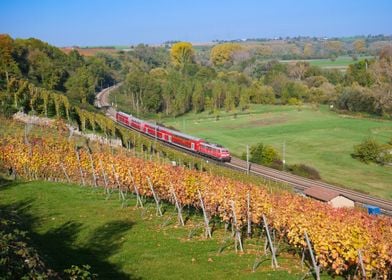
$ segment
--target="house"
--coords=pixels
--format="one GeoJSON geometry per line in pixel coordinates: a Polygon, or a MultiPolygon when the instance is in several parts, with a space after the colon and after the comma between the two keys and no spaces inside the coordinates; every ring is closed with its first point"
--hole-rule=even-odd
{"type": "Polygon", "coordinates": [[[332,190],[320,187],[311,187],[309,188],[304,190],[304,194],[307,196],[329,204],[334,208],[347,207],[349,208],[354,207],[354,201],[340,194],[339,192],[332,190]]]}

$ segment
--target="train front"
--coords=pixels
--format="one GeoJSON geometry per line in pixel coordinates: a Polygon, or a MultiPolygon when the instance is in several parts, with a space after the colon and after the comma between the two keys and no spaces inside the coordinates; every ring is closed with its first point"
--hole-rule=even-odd
{"type": "Polygon", "coordinates": [[[231,161],[231,157],[230,153],[227,149],[223,148],[222,150],[221,148],[221,157],[220,157],[223,162],[229,162],[231,161]]]}

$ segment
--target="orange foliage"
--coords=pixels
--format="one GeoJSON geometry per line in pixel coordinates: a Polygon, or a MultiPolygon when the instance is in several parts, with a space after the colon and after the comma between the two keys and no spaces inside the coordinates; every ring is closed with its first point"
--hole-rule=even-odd
{"type": "MultiPolygon", "coordinates": [[[[385,279],[392,273],[392,219],[388,217],[373,217],[357,209],[334,209],[325,204],[289,193],[270,194],[263,188],[254,185],[179,167],[174,167],[127,156],[121,152],[113,154],[101,147],[92,153],[98,185],[104,186],[103,172],[107,177],[111,188],[117,187],[113,166],[117,174],[121,187],[133,191],[134,187],[132,183],[134,181],[141,195],[153,196],[146,177],[150,178],[156,192],[162,200],[174,201],[170,190],[172,185],[180,204],[201,208],[197,190],[201,192],[208,215],[215,216],[226,222],[232,221],[231,201],[235,202],[238,227],[245,226],[247,217],[247,194],[250,194],[252,224],[261,224],[263,214],[267,216],[270,226],[291,245],[298,248],[306,248],[304,234],[306,230],[313,245],[317,260],[321,267],[340,275],[349,270],[353,272],[358,264],[358,250],[362,251],[367,276],[370,278],[377,274],[385,279]]],[[[80,165],[77,159],[74,143],[60,139],[42,138],[29,138],[29,144],[25,143],[23,137],[3,137],[0,141],[0,167],[14,169],[21,177],[46,179],[65,178],[64,168],[72,182],[80,182],[80,166],[87,182],[92,179],[92,169],[87,149],[79,149],[80,165]]]]}

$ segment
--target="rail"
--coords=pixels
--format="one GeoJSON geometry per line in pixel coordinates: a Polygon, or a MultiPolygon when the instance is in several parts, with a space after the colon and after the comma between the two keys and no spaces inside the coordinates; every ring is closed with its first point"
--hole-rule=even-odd
{"type": "MultiPolygon", "coordinates": [[[[346,197],[354,201],[359,206],[371,205],[380,207],[382,213],[387,215],[392,216],[392,201],[379,198],[356,191],[336,186],[320,181],[313,180],[295,175],[290,173],[251,163],[252,164],[248,171],[251,173],[275,181],[285,183],[293,187],[297,190],[301,192],[308,188],[316,186],[322,188],[333,190],[346,197]]],[[[222,166],[246,172],[247,170],[247,166],[246,161],[233,157],[230,163],[222,163],[211,159],[190,151],[171,144],[164,141],[159,141],[169,147],[209,161],[222,166]]],[[[96,95],[97,99],[96,104],[102,106],[98,108],[107,108],[106,115],[115,121],[116,110],[106,103],[107,98],[111,91],[119,86],[119,84],[105,89],[96,95]]],[[[120,123],[117,123],[124,127],[138,132],[140,132],[120,123]]],[[[156,138],[146,134],[142,134],[154,140],[156,138]]]]}

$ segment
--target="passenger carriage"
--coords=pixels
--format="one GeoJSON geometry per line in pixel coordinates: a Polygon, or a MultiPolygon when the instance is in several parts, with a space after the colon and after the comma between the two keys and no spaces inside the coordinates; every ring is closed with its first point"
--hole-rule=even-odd
{"type": "Polygon", "coordinates": [[[217,144],[209,143],[202,139],[179,132],[171,129],[147,122],[122,112],[116,112],[116,120],[120,123],[141,132],[151,136],[162,141],[178,146],[190,151],[198,153],[205,156],[225,162],[230,162],[231,158],[229,151],[225,148],[217,144]]]}

